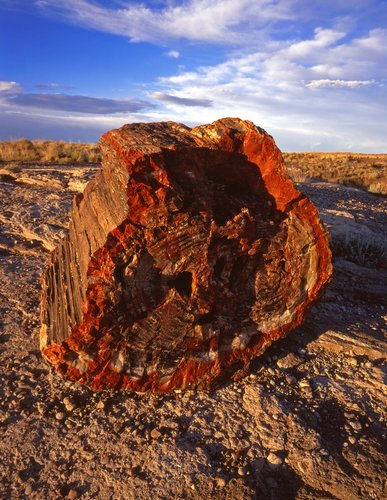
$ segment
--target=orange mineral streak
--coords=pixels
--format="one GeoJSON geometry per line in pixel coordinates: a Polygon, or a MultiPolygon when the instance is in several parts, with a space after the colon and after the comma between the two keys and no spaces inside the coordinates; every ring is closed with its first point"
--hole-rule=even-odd
{"type": "MultiPolygon", "coordinates": [[[[231,343],[223,348],[220,344],[222,333],[213,333],[210,338],[189,334],[184,341],[184,354],[175,369],[167,376],[151,366],[134,375],[121,368],[119,355],[126,352],[125,337],[109,333],[113,330],[124,331],[127,323],[126,317],[114,316],[112,307],[115,291],[111,284],[117,281],[117,291],[120,286],[116,274],[124,255],[129,264],[132,254],[138,258],[140,248],[149,243],[156,253],[174,264],[182,257],[182,249],[174,236],[168,245],[167,229],[160,229],[173,219],[194,228],[198,221],[192,215],[187,218],[180,201],[178,188],[171,172],[165,165],[169,157],[163,150],[145,151],[131,139],[130,130],[111,131],[103,136],[105,162],[123,165],[129,175],[125,190],[128,206],[127,218],[107,234],[106,242],[90,256],[87,272],[88,285],[86,290],[82,322],[73,326],[69,335],[61,344],[52,343],[42,346],[43,355],[63,374],[74,381],[86,384],[95,390],[116,387],[137,391],[165,392],[197,386],[209,388],[218,380],[230,377],[239,369],[246,368],[252,359],[260,354],[272,343],[299,325],[313,302],[320,296],[332,273],[331,256],[326,232],[318,218],[318,213],[314,205],[297,190],[286,173],[281,154],[272,137],[250,123],[235,119],[224,119],[210,125],[191,130],[185,128],[179,131],[182,135],[187,134],[198,150],[192,145],[169,145],[165,149],[178,152],[186,162],[193,161],[192,171],[188,175],[199,175],[202,170],[194,171],[205,148],[218,150],[243,157],[258,170],[264,187],[275,204],[274,210],[286,217],[290,214],[299,220],[308,230],[315,262],[314,281],[303,301],[296,305],[291,315],[278,326],[260,330],[259,324],[244,344],[231,348],[231,343]],[[154,231],[165,232],[160,236],[163,248],[153,233],[146,232],[151,220],[156,222],[154,231]]],[[[253,256],[259,251],[261,243],[255,240],[256,222],[246,216],[243,231],[228,229],[227,241],[239,238],[241,255],[253,256]]],[[[244,177],[228,166],[223,168],[223,177],[226,183],[232,183],[234,174],[236,184],[248,183],[257,191],[263,187],[250,174],[248,168],[240,165],[247,170],[244,177]]],[[[209,280],[214,281],[211,270],[197,274],[195,265],[188,268],[192,276],[191,288],[193,294],[209,280]]],[[[203,315],[210,314],[211,308],[207,303],[214,294],[210,286],[209,291],[197,298],[198,308],[203,315]]],[[[204,221],[211,218],[211,208],[207,199],[197,200],[200,215],[204,221]]],[[[291,249],[285,248],[283,252],[287,261],[292,262],[291,249]]],[[[212,221],[211,234],[221,230],[212,221]]],[[[284,274],[284,281],[292,281],[292,274],[284,274]]],[[[161,298],[158,307],[162,308],[167,298],[161,298]]],[[[125,271],[131,280],[130,264],[125,271]]],[[[140,326],[145,319],[140,316],[137,322],[140,326]]],[[[143,297],[144,304],[153,298],[143,297]]],[[[133,307],[129,298],[128,306],[133,307]]]]}

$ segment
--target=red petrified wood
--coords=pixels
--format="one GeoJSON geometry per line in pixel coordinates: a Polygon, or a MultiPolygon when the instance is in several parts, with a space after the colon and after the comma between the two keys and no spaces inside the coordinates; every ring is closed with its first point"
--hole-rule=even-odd
{"type": "Polygon", "coordinates": [[[69,234],[53,252],[43,280],[41,346],[43,354],[61,373],[94,389],[117,387],[139,391],[165,392],[188,387],[211,387],[219,379],[229,377],[300,323],[309,307],[318,297],[331,276],[331,257],[327,237],[313,204],[296,189],[286,173],[280,152],[271,136],[250,122],[229,118],[192,129],[174,122],[128,125],[104,134],[99,142],[103,155],[102,168],[74,201],[69,234]]]}

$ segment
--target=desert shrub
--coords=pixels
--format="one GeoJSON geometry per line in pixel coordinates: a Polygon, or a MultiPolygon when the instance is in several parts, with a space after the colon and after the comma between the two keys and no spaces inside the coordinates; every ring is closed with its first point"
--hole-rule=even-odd
{"type": "Polygon", "coordinates": [[[79,163],[97,163],[101,161],[100,152],[98,146],[94,144],[66,143],[62,141],[30,141],[27,139],[21,139],[17,141],[12,141],[0,142],[0,161],[33,161],[52,162],[64,164],[79,163]]]}
{"type": "Polygon", "coordinates": [[[377,182],[370,184],[370,185],[368,189],[371,193],[385,195],[387,195],[387,184],[385,181],[384,185],[382,182],[377,182]]]}
{"type": "Polygon", "coordinates": [[[16,141],[10,141],[0,142],[0,157],[2,161],[32,161],[39,160],[39,154],[34,145],[30,140],[23,138],[16,141]]]}
{"type": "Polygon", "coordinates": [[[387,186],[384,181],[387,177],[387,155],[380,154],[340,153],[284,153],[283,155],[287,169],[291,177],[298,182],[313,178],[320,178],[326,182],[333,182],[373,192],[379,194],[387,194],[387,186]]]}
{"type": "Polygon", "coordinates": [[[333,241],[332,245],[333,253],[337,256],[345,257],[347,259],[361,266],[376,268],[387,268],[387,239],[384,237],[376,234],[348,231],[343,238],[338,241],[333,241]]]}

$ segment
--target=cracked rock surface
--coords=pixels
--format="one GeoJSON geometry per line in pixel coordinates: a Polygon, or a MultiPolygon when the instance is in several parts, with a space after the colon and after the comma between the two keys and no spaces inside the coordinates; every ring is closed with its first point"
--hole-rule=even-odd
{"type": "Polygon", "coordinates": [[[0,183],[1,232],[0,237],[0,379],[0,496],[5,498],[164,499],[174,498],[253,499],[378,499],[386,497],[383,446],[385,439],[385,353],[387,277],[383,249],[386,220],[386,198],[327,183],[302,184],[298,186],[317,206],[330,228],[334,253],[334,277],[322,299],[311,311],[302,326],[274,344],[252,364],[246,377],[210,393],[188,391],[166,395],[120,393],[108,390],[97,393],[60,377],[42,358],[39,347],[40,277],[46,267],[49,249],[42,241],[57,245],[67,223],[74,191],[88,179],[95,166],[2,165],[0,183]],[[366,242],[374,250],[364,259],[366,242]],[[351,223],[352,231],[348,236],[346,220],[351,223]],[[28,232],[19,230],[21,224],[28,232]]]}
{"type": "Polygon", "coordinates": [[[127,125],[102,135],[100,145],[103,157],[102,168],[74,202],[69,233],[52,253],[43,284],[41,344],[44,355],[64,375],[96,389],[117,387],[139,391],[168,392],[172,390],[199,387],[209,389],[218,381],[235,376],[272,343],[300,324],[310,306],[320,295],[331,276],[331,257],[327,236],[313,204],[295,188],[286,172],[280,152],[271,136],[250,122],[228,118],[192,129],[172,122],[127,125]]]}

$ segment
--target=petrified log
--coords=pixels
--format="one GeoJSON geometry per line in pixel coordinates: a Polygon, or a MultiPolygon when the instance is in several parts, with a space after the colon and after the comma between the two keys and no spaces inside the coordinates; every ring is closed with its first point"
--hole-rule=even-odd
{"type": "Polygon", "coordinates": [[[53,252],[43,280],[41,346],[44,356],[62,373],[95,389],[114,387],[162,392],[189,387],[209,387],[222,377],[229,377],[300,323],[309,307],[318,297],[331,276],[331,262],[327,236],[313,204],[296,189],[286,173],[281,155],[271,136],[250,122],[228,118],[191,129],[173,122],[128,125],[104,134],[99,142],[103,157],[102,168],[87,186],[83,194],[75,197],[68,235],[53,252]]]}

